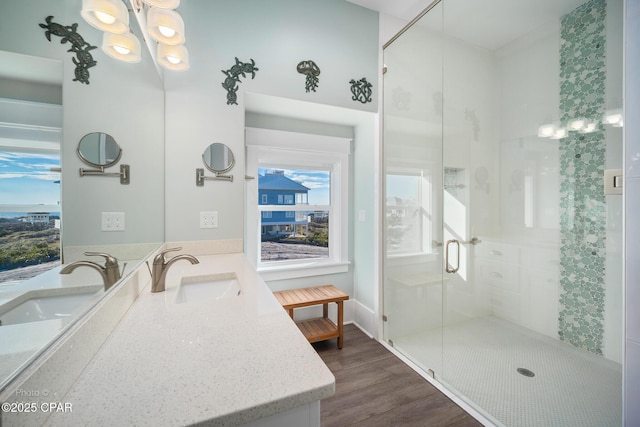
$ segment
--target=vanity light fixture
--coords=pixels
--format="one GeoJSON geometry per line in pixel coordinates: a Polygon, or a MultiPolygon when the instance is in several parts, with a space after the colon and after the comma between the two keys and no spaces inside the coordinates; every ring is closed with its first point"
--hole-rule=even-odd
{"type": "Polygon", "coordinates": [[[568,136],[568,132],[567,129],[563,128],[557,128],[554,133],[550,138],[553,139],[557,140],[562,139],[568,136]]]}
{"type": "Polygon", "coordinates": [[[174,10],[162,9],[151,7],[147,14],[147,31],[151,38],[162,44],[169,45],[182,45],[185,41],[185,28],[183,18],[174,10]]]}
{"type": "Polygon", "coordinates": [[[587,120],[583,118],[577,118],[568,122],[567,126],[568,130],[575,131],[580,131],[584,129],[587,125],[587,120]]]}
{"type": "Polygon", "coordinates": [[[180,0],[143,0],[144,2],[150,6],[156,7],[162,9],[175,9],[179,6],[180,2],[180,0]]]}
{"type": "Polygon", "coordinates": [[[603,124],[607,124],[611,125],[615,127],[623,127],[623,115],[621,109],[616,109],[614,110],[610,110],[606,112],[602,120],[603,124]]]}
{"type": "Polygon", "coordinates": [[[598,123],[595,121],[586,121],[586,123],[584,127],[580,130],[580,133],[591,133],[596,131],[598,123]]]}
{"type": "Polygon", "coordinates": [[[184,45],[166,45],[159,42],[157,49],[157,59],[160,65],[168,69],[178,71],[184,71],[190,68],[188,51],[184,45]]]}
{"type": "Polygon", "coordinates": [[[103,37],[102,50],[108,55],[119,60],[130,63],[136,63],[141,61],[141,46],[139,41],[132,33],[116,34],[104,32],[103,37]]]}
{"type": "Polygon", "coordinates": [[[81,15],[90,25],[100,30],[112,33],[119,34],[125,33],[129,31],[129,16],[127,8],[121,0],[83,0],[82,4],[81,15]]]}
{"type": "Polygon", "coordinates": [[[539,126],[538,131],[538,137],[548,138],[553,136],[556,132],[557,128],[557,126],[553,124],[543,124],[539,126]]]}

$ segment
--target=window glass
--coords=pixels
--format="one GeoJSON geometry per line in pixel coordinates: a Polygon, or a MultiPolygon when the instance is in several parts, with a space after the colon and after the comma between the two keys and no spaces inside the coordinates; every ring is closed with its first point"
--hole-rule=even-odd
{"type": "Polygon", "coordinates": [[[431,182],[423,176],[409,175],[387,175],[386,184],[386,191],[387,195],[385,212],[387,225],[386,234],[387,254],[392,255],[398,255],[431,252],[431,231],[433,220],[431,209],[431,182]]]}
{"type": "Polygon", "coordinates": [[[261,229],[260,262],[306,259],[329,258],[329,228],[331,180],[329,172],[320,170],[268,168],[263,167],[258,169],[259,177],[258,187],[259,197],[264,197],[279,191],[278,200],[283,200],[287,206],[286,211],[277,205],[260,205],[261,215],[261,229]]]}
{"type": "Polygon", "coordinates": [[[60,263],[60,173],[51,171],[51,168],[60,168],[60,153],[38,152],[25,153],[6,151],[0,151],[0,285],[16,284],[50,269],[60,263]]]}

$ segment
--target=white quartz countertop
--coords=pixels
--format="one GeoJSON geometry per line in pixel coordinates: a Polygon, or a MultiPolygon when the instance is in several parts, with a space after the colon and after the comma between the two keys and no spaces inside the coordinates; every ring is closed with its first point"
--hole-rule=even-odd
{"type": "Polygon", "coordinates": [[[165,293],[150,293],[150,286],[146,287],[81,376],[62,401],[72,404],[73,412],[53,414],[46,425],[146,425],[163,426],[186,425],[205,422],[209,425],[239,425],[322,399],[333,394],[335,385],[334,377],[242,254],[197,256],[201,264],[193,265],[186,261],[178,261],[168,270],[165,293]],[[195,276],[233,271],[241,284],[241,296],[222,300],[204,300],[175,304],[176,289],[182,276],[195,276]]]}

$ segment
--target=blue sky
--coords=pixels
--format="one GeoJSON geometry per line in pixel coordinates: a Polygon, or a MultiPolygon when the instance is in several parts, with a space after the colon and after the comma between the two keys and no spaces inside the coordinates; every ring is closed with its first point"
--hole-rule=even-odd
{"type": "Polygon", "coordinates": [[[271,170],[283,170],[285,176],[301,184],[310,189],[308,196],[308,203],[312,205],[330,205],[330,173],[327,171],[323,171],[296,169],[272,168],[259,168],[258,173],[262,175],[271,170]]]}
{"type": "Polygon", "coordinates": [[[60,199],[60,185],[53,182],[60,179],[60,173],[50,171],[50,167],[60,167],[59,154],[23,153],[0,151],[0,205],[27,204],[48,204],[57,205],[60,199]]]}

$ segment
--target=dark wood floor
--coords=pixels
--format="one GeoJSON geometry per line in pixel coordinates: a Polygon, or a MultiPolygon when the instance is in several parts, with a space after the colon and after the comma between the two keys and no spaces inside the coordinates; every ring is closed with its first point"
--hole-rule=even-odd
{"type": "Polygon", "coordinates": [[[344,348],[339,350],[335,339],[312,344],[336,378],[336,393],[331,397],[321,401],[321,426],[328,427],[365,426],[369,427],[384,426],[418,426],[423,427],[478,426],[482,425],[376,341],[368,337],[354,325],[345,325],[344,348]]]}

